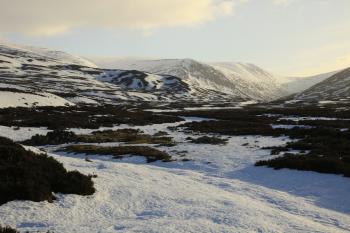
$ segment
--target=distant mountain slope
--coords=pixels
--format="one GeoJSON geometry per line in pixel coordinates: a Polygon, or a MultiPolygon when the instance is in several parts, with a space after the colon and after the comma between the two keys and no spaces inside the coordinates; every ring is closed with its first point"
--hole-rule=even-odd
{"type": "Polygon", "coordinates": [[[339,70],[335,71],[321,74],[307,77],[288,77],[284,78],[284,82],[282,85],[283,88],[291,94],[295,94],[306,90],[314,85],[323,81],[330,77],[339,72],[339,70]]]}
{"type": "Polygon", "coordinates": [[[250,99],[262,101],[269,101],[287,95],[287,94],[280,85],[276,77],[271,74],[252,64],[234,63],[224,63],[206,64],[190,59],[169,59],[149,60],[127,59],[97,59],[92,59],[98,66],[103,68],[130,69],[139,70],[152,73],[176,76],[180,78],[189,85],[193,92],[199,91],[200,92],[206,91],[221,92],[231,95],[237,98],[250,99]]]}
{"type": "Polygon", "coordinates": [[[281,87],[277,77],[268,72],[253,64],[239,63],[216,63],[212,65],[218,70],[222,72],[231,82],[236,84],[236,88],[240,89],[241,91],[246,93],[249,97],[265,100],[273,100],[284,96],[288,93],[281,87]]]}
{"type": "MultiPolygon", "coordinates": [[[[225,101],[242,101],[251,100],[247,95],[236,95],[210,87],[212,83],[208,80],[206,85],[197,86],[188,84],[185,80],[174,75],[168,75],[154,74],[142,71],[121,69],[102,69],[98,68],[92,63],[78,57],[72,56],[66,53],[44,49],[22,46],[17,46],[0,43],[0,91],[2,96],[9,99],[11,94],[8,92],[19,93],[23,93],[20,95],[31,95],[32,99],[40,98],[40,101],[21,101],[16,104],[19,106],[28,106],[37,105],[42,102],[51,105],[59,104],[54,101],[47,101],[39,97],[43,95],[61,97],[65,99],[61,104],[87,103],[91,104],[102,103],[117,103],[120,101],[136,101],[140,100],[145,101],[200,101],[205,102],[216,101],[220,102],[225,101]]],[[[223,83],[228,81],[222,77],[223,83]]],[[[196,80],[199,82],[205,82],[205,80],[196,80]]],[[[217,71],[209,67],[213,71],[217,71]]]]}
{"type": "Polygon", "coordinates": [[[98,80],[105,82],[109,82],[117,85],[125,89],[135,90],[154,91],[160,91],[158,90],[177,92],[186,92],[190,90],[187,84],[183,82],[180,78],[174,76],[166,75],[159,75],[151,74],[135,70],[105,70],[102,74],[97,77],[97,81],[98,80]]]}
{"type": "MultiPolygon", "coordinates": [[[[101,69],[93,67],[83,66],[91,64],[82,59],[77,58],[68,54],[44,49],[30,49],[4,44],[0,44],[0,95],[7,100],[3,100],[13,106],[54,105],[60,104],[55,101],[44,99],[39,96],[56,96],[55,99],[62,97],[68,101],[61,101],[62,105],[73,103],[117,103],[121,100],[158,100],[173,101],[178,98],[189,99],[193,97],[189,93],[188,86],[179,79],[175,77],[157,75],[136,71],[101,69]],[[25,100],[14,102],[9,100],[13,95],[11,92],[26,96],[25,100]]],[[[6,103],[2,103],[3,106],[7,106],[6,103]]]]}
{"type": "Polygon", "coordinates": [[[91,67],[96,67],[94,68],[98,67],[93,63],[92,62],[77,56],[72,55],[65,52],[53,50],[51,50],[44,48],[30,46],[16,45],[14,44],[4,43],[0,41],[0,50],[6,50],[6,54],[11,54],[11,50],[13,55],[17,54],[18,55],[22,54],[26,58],[26,54],[30,54],[29,58],[35,58],[35,57],[48,60],[53,60],[57,62],[57,63],[72,64],[91,67]]]}
{"type": "Polygon", "coordinates": [[[344,99],[350,99],[350,68],[341,71],[335,74],[329,78],[313,86],[305,91],[300,93],[295,96],[295,99],[299,100],[310,101],[327,101],[332,100],[336,101],[344,99]]]}

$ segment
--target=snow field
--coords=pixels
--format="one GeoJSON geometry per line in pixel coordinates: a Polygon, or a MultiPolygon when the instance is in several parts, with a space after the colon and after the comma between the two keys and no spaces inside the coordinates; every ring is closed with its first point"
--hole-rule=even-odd
{"type": "Polygon", "coordinates": [[[21,93],[2,91],[0,91],[0,108],[17,107],[22,107],[43,106],[65,106],[74,105],[74,104],[62,98],[52,94],[46,93],[33,94],[21,93]]]}
{"type": "MultiPolygon", "coordinates": [[[[0,207],[0,224],[8,224],[23,231],[30,230],[62,232],[350,232],[350,202],[347,197],[350,190],[349,179],[340,176],[287,170],[276,171],[268,168],[259,168],[252,166],[256,160],[270,157],[269,151],[259,149],[265,146],[281,145],[289,139],[251,136],[245,137],[231,137],[225,146],[191,144],[183,142],[187,134],[167,130],[167,126],[174,126],[179,123],[137,127],[149,134],[162,130],[169,132],[179,144],[171,148],[160,147],[179,159],[179,151],[185,151],[186,157],[193,160],[189,162],[180,161],[169,163],[158,162],[147,164],[139,158],[116,160],[106,156],[91,156],[92,163],[84,161],[84,156],[53,152],[56,147],[47,147],[53,157],[60,161],[70,170],[78,170],[86,174],[95,174],[99,176],[94,180],[97,191],[93,196],[85,197],[73,195],[58,195],[58,201],[53,203],[11,202],[0,207]],[[248,142],[248,146],[242,145],[248,142]]],[[[204,120],[200,118],[185,118],[185,121],[204,120]]],[[[87,132],[87,130],[74,129],[78,132],[87,132]]],[[[125,125],[118,128],[129,128],[125,125]]]]}

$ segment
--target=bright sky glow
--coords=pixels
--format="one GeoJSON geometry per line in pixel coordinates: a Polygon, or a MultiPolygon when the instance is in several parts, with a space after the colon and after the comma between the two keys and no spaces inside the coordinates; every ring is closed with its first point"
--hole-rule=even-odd
{"type": "Polygon", "coordinates": [[[203,61],[234,61],[251,62],[277,74],[296,76],[305,76],[350,67],[350,0],[344,0],[165,0],[62,0],[58,1],[50,0],[0,0],[0,39],[16,43],[39,46],[62,50],[83,56],[114,57],[194,58],[203,61]]]}

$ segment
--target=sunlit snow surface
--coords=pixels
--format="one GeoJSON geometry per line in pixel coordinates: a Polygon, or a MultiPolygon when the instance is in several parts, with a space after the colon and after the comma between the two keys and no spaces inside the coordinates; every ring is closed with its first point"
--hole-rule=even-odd
{"type": "MultiPolygon", "coordinates": [[[[86,174],[97,174],[98,178],[94,179],[97,191],[93,196],[85,197],[73,195],[58,195],[58,200],[51,204],[46,202],[37,203],[14,201],[0,207],[0,224],[15,226],[22,231],[87,232],[350,232],[350,201],[348,197],[350,190],[350,180],[341,176],[286,170],[275,171],[271,169],[253,167],[254,162],[260,159],[270,157],[268,150],[260,150],[261,147],[285,144],[288,138],[278,138],[253,136],[229,138],[229,142],[226,146],[187,144],[184,139],[188,136],[180,132],[171,132],[166,128],[180,123],[137,127],[149,134],[162,130],[169,132],[179,144],[174,147],[160,147],[179,160],[177,162],[165,163],[159,162],[146,164],[142,158],[135,157],[123,160],[115,160],[108,157],[89,156],[93,163],[85,162],[83,155],[51,154],[70,170],[78,170],[86,174]],[[182,163],[183,154],[192,161],[182,163]],[[243,146],[246,142],[250,145],[243,146]]],[[[78,133],[85,133],[89,130],[73,129],[78,133]]],[[[186,121],[203,120],[199,118],[186,118],[186,121]]],[[[56,147],[46,147],[51,153],[56,147]]],[[[127,128],[127,125],[114,128],[127,128]]],[[[15,134],[16,130],[10,131],[15,134]]]]}
{"type": "Polygon", "coordinates": [[[46,93],[30,94],[26,93],[22,93],[6,92],[0,91],[0,108],[17,107],[22,107],[43,106],[70,106],[74,105],[74,104],[58,96],[52,94],[46,93]]]}

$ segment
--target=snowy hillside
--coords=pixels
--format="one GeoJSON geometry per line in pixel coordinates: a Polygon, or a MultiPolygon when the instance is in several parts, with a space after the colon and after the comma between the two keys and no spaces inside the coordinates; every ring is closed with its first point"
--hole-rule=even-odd
{"type": "MultiPolygon", "coordinates": [[[[174,101],[180,98],[183,100],[197,100],[201,98],[205,99],[207,96],[195,96],[190,93],[187,84],[183,82],[177,77],[166,75],[156,75],[137,71],[115,70],[94,68],[97,67],[88,61],[62,52],[52,51],[46,49],[0,44],[0,69],[1,87],[0,91],[7,91],[3,96],[7,93],[6,99],[12,98],[10,92],[30,94],[36,96],[32,101],[33,103],[38,102],[43,104],[41,100],[33,100],[43,94],[46,96],[56,95],[65,99],[66,103],[117,103],[121,100],[146,100],[144,101],[155,100],[174,101]]],[[[24,100],[16,104],[12,102],[11,106],[32,106],[29,100],[24,100]]],[[[209,99],[213,98],[222,99],[221,95],[215,96],[208,96],[209,99]]],[[[226,98],[230,99],[232,97],[228,96],[226,98]]],[[[51,105],[51,101],[46,103],[51,105]]]]}
{"type": "Polygon", "coordinates": [[[9,91],[0,91],[0,108],[15,107],[22,107],[45,106],[68,106],[75,105],[70,102],[62,98],[52,94],[46,93],[28,93],[24,92],[12,91],[9,88],[9,91]]]}
{"type": "MultiPolygon", "coordinates": [[[[43,93],[49,93],[63,98],[70,103],[117,103],[121,100],[126,101],[133,100],[174,102],[175,101],[191,101],[212,102],[219,101],[242,102],[251,100],[266,101],[279,97],[283,94],[273,80],[272,76],[256,67],[251,66],[251,71],[242,71],[237,76],[231,72],[229,77],[215,67],[188,59],[184,60],[164,60],[156,62],[145,61],[134,65],[129,63],[122,65],[117,69],[109,69],[98,68],[91,62],[67,53],[40,48],[12,45],[1,43],[0,48],[0,75],[2,84],[11,86],[14,91],[25,90],[34,94],[39,91],[43,93]],[[256,74],[265,82],[258,82],[258,78],[246,81],[246,76],[252,76],[256,74]]],[[[247,69],[250,67],[241,65],[247,69]]]]}
{"type": "Polygon", "coordinates": [[[154,91],[170,91],[175,93],[178,92],[184,92],[189,91],[188,85],[181,80],[181,79],[174,76],[166,75],[159,75],[147,73],[135,70],[105,70],[102,74],[97,77],[97,81],[98,80],[105,82],[109,82],[117,85],[125,89],[135,90],[154,91]]]}
{"type": "Polygon", "coordinates": [[[340,71],[328,78],[323,81],[300,93],[296,95],[295,99],[299,100],[308,101],[332,101],[345,100],[350,98],[350,68],[340,71]]]}
{"type": "Polygon", "coordinates": [[[206,64],[190,59],[166,59],[154,60],[120,59],[99,59],[97,58],[93,61],[100,67],[106,68],[127,69],[133,69],[153,73],[177,76],[187,83],[194,92],[199,92],[204,93],[210,91],[227,93],[237,98],[250,99],[264,101],[272,100],[286,95],[287,93],[281,87],[276,78],[271,74],[252,64],[231,63],[206,64]]]}
{"type": "Polygon", "coordinates": [[[304,91],[313,86],[325,80],[330,77],[339,72],[340,71],[332,71],[334,72],[330,72],[313,76],[305,77],[286,77],[281,79],[282,83],[283,81],[282,87],[286,90],[291,94],[295,94],[304,91]]]}
{"type": "Polygon", "coordinates": [[[282,97],[286,95],[286,91],[282,88],[278,78],[270,73],[253,64],[237,63],[214,63],[214,67],[220,71],[230,80],[234,83],[236,83],[236,88],[240,89],[243,92],[254,98],[255,97],[261,99],[273,100],[282,97]]]}
{"type": "Polygon", "coordinates": [[[0,43],[0,73],[1,83],[0,90],[7,99],[12,98],[10,92],[14,92],[23,95],[30,95],[21,100],[17,98],[17,103],[12,102],[10,106],[57,105],[67,105],[81,103],[93,104],[102,103],[117,103],[121,101],[159,101],[174,102],[179,101],[202,102],[226,102],[267,101],[275,100],[293,93],[297,93],[317,84],[316,89],[312,88],[304,93],[298,95],[298,99],[311,99],[315,96],[325,99],[343,98],[346,94],[346,80],[342,81],[336,78],[332,81],[326,82],[335,72],[304,78],[285,78],[274,75],[252,64],[238,63],[219,63],[207,64],[188,59],[135,60],[131,59],[95,59],[96,64],[102,68],[97,68],[95,64],[87,60],[61,52],[46,49],[0,43]],[[311,94],[316,90],[319,94],[311,94]],[[326,90],[321,95],[321,89],[326,90]],[[321,80],[327,80],[320,84],[321,80]]]}
{"type": "Polygon", "coordinates": [[[44,48],[29,46],[5,43],[0,41],[0,46],[4,49],[16,51],[19,53],[26,54],[30,54],[33,56],[37,55],[39,57],[45,58],[48,60],[54,60],[59,63],[68,64],[72,64],[91,67],[97,67],[95,64],[87,60],[80,57],[69,54],[65,52],[47,49],[48,48],[44,48]]]}

